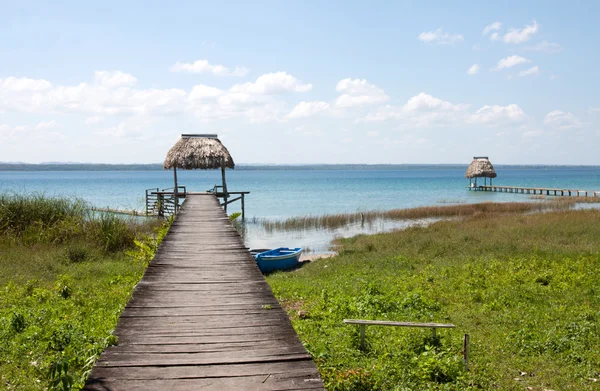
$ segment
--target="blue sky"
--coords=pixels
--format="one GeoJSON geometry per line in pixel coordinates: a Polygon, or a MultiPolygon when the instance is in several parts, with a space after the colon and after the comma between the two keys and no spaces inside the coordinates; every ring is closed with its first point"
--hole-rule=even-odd
{"type": "Polygon", "coordinates": [[[493,2],[345,2],[297,1],[220,2],[43,2],[0,1],[0,161],[62,161],[128,163],[160,162],[181,133],[217,133],[239,163],[468,163],[473,155],[488,155],[495,164],[599,164],[600,126],[600,53],[600,28],[596,21],[600,8],[599,2],[493,2]]]}

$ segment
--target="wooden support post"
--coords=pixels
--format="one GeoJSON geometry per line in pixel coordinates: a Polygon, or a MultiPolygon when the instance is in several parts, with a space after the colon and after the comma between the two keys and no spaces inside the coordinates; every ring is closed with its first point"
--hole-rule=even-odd
{"type": "Polygon", "coordinates": [[[364,324],[360,324],[360,350],[363,351],[365,350],[365,331],[366,325],[364,324]]]}
{"type": "Polygon", "coordinates": [[[245,201],[244,194],[241,194],[241,210],[242,216],[241,214],[242,220],[243,221],[245,221],[245,201]]]}
{"type": "Polygon", "coordinates": [[[178,206],[179,208],[178,200],[178,196],[177,192],[178,186],[177,174],[177,170],[176,166],[173,167],[174,173],[174,199],[175,203],[174,208],[175,215],[178,211],[178,206]]]}
{"type": "Polygon", "coordinates": [[[226,214],[227,212],[227,201],[228,195],[226,181],[225,170],[225,166],[223,163],[221,167],[222,179],[222,187],[224,202],[224,210],[226,214]]]}
{"type": "Polygon", "coordinates": [[[469,334],[465,334],[464,336],[463,343],[463,359],[465,370],[466,371],[468,371],[468,366],[469,346],[469,334]]]}
{"type": "Polygon", "coordinates": [[[161,193],[159,193],[157,197],[158,209],[158,216],[160,217],[164,217],[164,207],[163,194],[161,193]]]}
{"type": "Polygon", "coordinates": [[[432,343],[435,343],[436,337],[436,328],[434,328],[436,327],[432,328],[432,343]]]}

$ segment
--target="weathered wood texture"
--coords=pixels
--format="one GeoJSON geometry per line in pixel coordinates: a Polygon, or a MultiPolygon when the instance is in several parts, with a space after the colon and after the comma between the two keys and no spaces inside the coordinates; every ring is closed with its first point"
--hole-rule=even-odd
{"type": "Polygon", "coordinates": [[[315,365],[296,334],[286,314],[277,301],[238,234],[223,211],[214,195],[189,195],[179,213],[121,316],[115,331],[119,339],[119,345],[108,348],[100,357],[86,383],[85,390],[314,390],[323,390],[323,385],[315,365]]]}

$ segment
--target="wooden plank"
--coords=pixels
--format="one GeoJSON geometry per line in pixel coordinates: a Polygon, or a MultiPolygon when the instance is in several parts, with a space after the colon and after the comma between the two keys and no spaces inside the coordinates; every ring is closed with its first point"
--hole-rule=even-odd
{"type": "Polygon", "coordinates": [[[115,382],[108,380],[99,380],[86,386],[85,390],[104,391],[108,390],[115,391],[146,391],[150,389],[157,390],[182,391],[193,390],[238,390],[251,391],[255,390],[270,391],[305,390],[312,389],[323,390],[322,380],[309,376],[304,376],[300,378],[289,378],[281,379],[278,375],[262,376],[257,376],[191,379],[169,379],[165,380],[161,379],[155,379],[149,384],[147,380],[120,380],[115,382]]]}
{"type": "Polygon", "coordinates": [[[323,389],[323,385],[315,365],[293,329],[291,323],[258,269],[255,262],[213,195],[188,195],[176,219],[138,285],[124,311],[115,330],[119,344],[105,350],[96,364],[85,386],[84,390],[146,390],[151,389],[186,390],[204,389],[213,390],[276,390],[323,389]]]}
{"type": "Polygon", "coordinates": [[[97,371],[99,377],[115,379],[127,379],[131,380],[154,379],[174,379],[197,378],[236,377],[240,377],[256,375],[261,375],[265,376],[270,375],[291,373],[301,376],[306,374],[310,375],[313,370],[313,364],[309,361],[298,361],[293,363],[281,362],[254,364],[207,365],[203,366],[179,367],[158,367],[148,366],[144,367],[112,368],[99,368],[97,371]]]}

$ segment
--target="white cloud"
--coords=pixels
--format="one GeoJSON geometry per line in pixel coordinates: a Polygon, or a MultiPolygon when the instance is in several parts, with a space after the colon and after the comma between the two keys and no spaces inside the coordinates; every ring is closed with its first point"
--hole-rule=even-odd
{"type": "Polygon", "coordinates": [[[13,138],[17,132],[18,131],[14,128],[6,124],[0,124],[0,139],[6,139],[13,138]]]}
{"type": "Polygon", "coordinates": [[[339,81],[336,86],[336,90],[342,94],[335,100],[335,105],[338,107],[344,108],[382,103],[388,101],[389,97],[382,88],[370,83],[364,79],[355,79],[347,78],[339,81]]]}
{"type": "Polygon", "coordinates": [[[425,93],[421,93],[410,98],[405,105],[398,107],[387,105],[369,114],[363,121],[381,121],[394,120],[407,127],[441,127],[475,125],[486,125],[490,126],[507,124],[522,121],[525,117],[524,113],[518,105],[514,104],[505,106],[493,105],[486,105],[473,113],[470,109],[470,104],[454,104],[425,93]]]}
{"type": "Polygon", "coordinates": [[[530,40],[533,35],[539,31],[539,26],[534,19],[532,25],[527,25],[522,29],[517,29],[513,28],[508,30],[508,32],[504,35],[503,40],[506,43],[519,44],[530,40]]]}
{"type": "Polygon", "coordinates": [[[563,48],[560,44],[546,41],[543,41],[539,43],[534,45],[525,47],[525,50],[542,52],[550,54],[558,53],[564,50],[563,49],[563,48]]]}
{"type": "Polygon", "coordinates": [[[553,110],[547,114],[544,120],[544,124],[552,128],[561,130],[565,130],[577,128],[582,127],[584,124],[575,116],[569,112],[564,112],[560,110],[553,110]]]}
{"type": "Polygon", "coordinates": [[[110,88],[118,87],[123,86],[130,86],[134,85],[138,81],[135,77],[129,74],[117,70],[115,71],[95,71],[95,80],[97,84],[110,88]]]}
{"type": "Polygon", "coordinates": [[[223,95],[224,91],[214,87],[203,85],[195,85],[192,89],[189,95],[189,100],[198,100],[213,99],[223,95]]]}
{"type": "Polygon", "coordinates": [[[459,104],[453,104],[425,93],[419,93],[418,95],[411,97],[403,107],[403,110],[407,112],[432,111],[440,110],[443,111],[461,111],[466,109],[469,105],[459,104]]]}
{"type": "Polygon", "coordinates": [[[285,72],[278,72],[274,73],[269,73],[258,77],[254,83],[250,82],[241,84],[236,84],[231,88],[231,92],[235,93],[258,94],[276,94],[286,92],[309,92],[312,88],[312,84],[305,84],[285,72]]]}
{"type": "Polygon", "coordinates": [[[521,56],[516,55],[512,55],[504,58],[499,61],[497,65],[496,69],[499,70],[512,67],[517,65],[531,62],[532,61],[528,59],[521,56]]]}
{"type": "Polygon", "coordinates": [[[478,64],[473,64],[467,71],[468,75],[473,75],[477,74],[480,68],[478,64]]]}
{"type": "Polygon", "coordinates": [[[330,106],[329,103],[321,101],[314,101],[310,102],[302,101],[294,107],[294,108],[286,117],[293,118],[302,118],[316,115],[325,111],[329,109],[330,106]]]}
{"type": "Polygon", "coordinates": [[[85,124],[89,126],[92,126],[100,124],[104,122],[104,117],[98,116],[91,116],[93,117],[89,117],[85,120],[85,124]]]}
{"type": "Polygon", "coordinates": [[[365,134],[369,137],[377,137],[379,135],[379,131],[369,131],[365,134]]]}
{"type": "Polygon", "coordinates": [[[5,79],[0,79],[0,90],[9,90],[14,92],[31,91],[41,91],[49,89],[52,85],[51,83],[43,79],[18,78],[14,77],[9,77],[5,79]]]}
{"type": "Polygon", "coordinates": [[[526,70],[520,71],[517,75],[521,77],[534,75],[539,73],[539,68],[538,66],[534,66],[526,70]]]}
{"type": "Polygon", "coordinates": [[[502,23],[498,22],[494,22],[489,25],[487,25],[484,29],[482,33],[484,36],[493,31],[497,31],[501,29],[502,23]]]}
{"type": "Polygon", "coordinates": [[[468,117],[467,123],[494,125],[506,122],[519,122],[526,118],[522,109],[517,104],[510,104],[506,106],[494,105],[486,105],[484,106],[468,117]]]}
{"type": "Polygon", "coordinates": [[[443,32],[442,28],[439,28],[434,31],[422,32],[418,37],[419,40],[429,43],[434,42],[438,44],[453,44],[464,40],[463,34],[452,34],[445,32],[443,32]]]}
{"type": "Polygon", "coordinates": [[[500,39],[499,34],[498,32],[493,32],[490,36],[490,40],[495,41],[499,40],[500,39]]]}
{"type": "Polygon", "coordinates": [[[202,73],[210,73],[216,76],[233,76],[240,77],[244,76],[248,73],[248,69],[244,67],[236,66],[236,68],[232,70],[222,65],[212,65],[205,59],[199,60],[192,63],[176,62],[170,69],[171,72],[179,72],[202,73]]]}
{"type": "Polygon", "coordinates": [[[52,121],[43,121],[39,123],[35,126],[35,129],[39,130],[43,130],[52,129],[59,127],[58,123],[54,120],[50,120],[52,121]]]}
{"type": "Polygon", "coordinates": [[[147,129],[151,128],[154,120],[145,116],[132,116],[120,121],[117,125],[101,129],[95,131],[96,134],[101,136],[115,138],[126,138],[140,140],[146,140],[150,138],[147,133],[147,129]]]}
{"type": "MultiPolygon", "coordinates": [[[[188,98],[187,110],[200,119],[208,121],[240,117],[248,119],[252,123],[263,123],[283,120],[287,111],[285,102],[277,96],[284,93],[305,92],[312,90],[312,85],[304,83],[284,72],[277,72],[263,75],[257,78],[255,82],[249,82],[241,84],[235,84],[231,88],[222,90],[217,88],[204,85],[197,85],[192,88],[188,98]]],[[[288,114],[288,118],[296,118],[310,115],[310,110],[316,113],[320,105],[309,104],[303,105],[288,114]]]]}
{"type": "Polygon", "coordinates": [[[23,141],[31,141],[32,138],[39,140],[43,140],[46,142],[52,142],[64,138],[64,137],[61,133],[51,130],[60,127],[58,123],[54,120],[44,121],[40,122],[35,125],[17,126],[12,127],[5,124],[0,124],[0,139],[10,139],[15,140],[19,139],[23,141]]]}
{"type": "Polygon", "coordinates": [[[187,91],[180,89],[137,89],[131,85],[137,81],[134,76],[118,71],[99,71],[94,74],[94,83],[80,83],[76,85],[54,86],[48,82],[36,83],[23,83],[29,88],[7,89],[0,89],[0,110],[42,114],[55,113],[67,114],[75,113],[93,116],[145,114],[154,115],[162,115],[182,112],[186,102],[187,91]],[[37,86],[42,86],[41,91],[37,86]]]}

